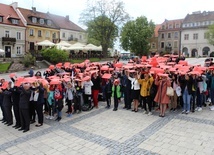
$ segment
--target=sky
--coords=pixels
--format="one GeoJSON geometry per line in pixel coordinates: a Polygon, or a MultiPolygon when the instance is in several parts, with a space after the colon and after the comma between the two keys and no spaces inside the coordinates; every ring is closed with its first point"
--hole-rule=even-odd
{"type": "MultiPolygon", "coordinates": [[[[214,0],[123,0],[125,7],[126,12],[134,19],[140,16],[146,16],[148,20],[152,20],[156,24],[161,24],[165,19],[169,20],[186,18],[185,17],[188,13],[190,14],[195,11],[214,11],[214,0]]],[[[13,2],[18,2],[18,6],[24,8],[31,9],[32,6],[36,7],[36,10],[42,12],[48,12],[59,15],[64,16],[69,15],[70,20],[84,28],[86,28],[79,22],[79,18],[81,13],[87,6],[87,0],[0,0],[0,3],[9,4],[13,2]]]]}

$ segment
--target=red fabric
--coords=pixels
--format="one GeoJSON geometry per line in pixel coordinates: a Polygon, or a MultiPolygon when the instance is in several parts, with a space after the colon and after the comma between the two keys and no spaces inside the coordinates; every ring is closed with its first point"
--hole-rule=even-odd
{"type": "Polygon", "coordinates": [[[93,100],[95,108],[97,105],[98,107],[98,98],[99,90],[92,90],[93,100]]]}

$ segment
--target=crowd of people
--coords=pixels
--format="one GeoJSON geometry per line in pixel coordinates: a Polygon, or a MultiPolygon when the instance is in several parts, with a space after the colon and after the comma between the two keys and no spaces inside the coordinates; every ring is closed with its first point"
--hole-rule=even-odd
{"type": "Polygon", "coordinates": [[[116,61],[112,63],[110,62],[104,64],[96,63],[91,63],[88,60],[80,64],[60,63],[54,66],[52,64],[43,74],[39,71],[34,74],[32,67],[29,73],[29,77],[17,77],[15,73],[10,75],[11,81],[5,81],[5,79],[1,79],[0,84],[0,104],[3,117],[1,121],[8,126],[13,125],[13,115],[14,113],[16,123],[13,127],[20,131],[27,132],[30,128],[30,124],[34,124],[38,117],[36,127],[42,127],[45,118],[51,120],[60,121],[62,118],[62,110],[67,104],[67,117],[71,117],[75,113],[79,113],[90,110],[94,108],[99,108],[99,101],[105,101],[107,110],[113,105],[113,111],[118,111],[119,102],[124,105],[123,109],[131,110],[136,113],[140,108],[144,109],[143,114],[152,115],[154,110],[159,111],[159,117],[165,117],[166,108],[170,108],[172,112],[182,107],[182,114],[189,114],[190,112],[201,111],[210,98],[210,110],[214,110],[213,103],[214,105],[214,68],[210,67],[188,66],[186,62],[179,64],[179,62],[169,62],[164,59],[157,61],[156,57],[149,60],[133,60],[125,65],[116,61]],[[172,92],[169,95],[170,88],[172,92]]]}

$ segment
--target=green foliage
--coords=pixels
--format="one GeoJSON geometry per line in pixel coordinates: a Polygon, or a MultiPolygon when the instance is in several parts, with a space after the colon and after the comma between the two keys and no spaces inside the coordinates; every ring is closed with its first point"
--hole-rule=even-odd
{"type": "Polygon", "coordinates": [[[0,66],[0,72],[6,72],[9,68],[11,64],[12,63],[1,63],[0,66]]]}
{"type": "Polygon", "coordinates": [[[30,65],[34,65],[35,61],[35,57],[34,57],[30,54],[28,54],[24,56],[24,58],[23,63],[25,67],[29,67],[30,65]]]}
{"type": "Polygon", "coordinates": [[[88,0],[87,7],[82,13],[80,19],[80,21],[88,27],[87,31],[88,33],[88,42],[94,44],[98,46],[101,45],[102,47],[104,56],[108,55],[107,54],[107,51],[109,47],[113,47],[115,39],[118,35],[118,32],[119,26],[129,18],[128,14],[124,11],[124,4],[122,1],[114,0],[109,1],[103,0],[88,0]]]}
{"type": "Polygon", "coordinates": [[[55,64],[61,62],[66,62],[68,60],[69,54],[63,50],[58,49],[55,47],[53,48],[47,48],[43,50],[42,51],[41,53],[44,59],[50,62],[55,64]]]}
{"type": "Polygon", "coordinates": [[[140,17],[139,17],[135,20],[129,21],[124,25],[121,32],[121,36],[120,40],[122,48],[127,51],[129,50],[137,55],[147,55],[149,51],[150,47],[149,45],[149,41],[151,38],[154,32],[155,25],[154,24],[152,21],[148,22],[147,18],[143,16],[142,16],[140,17]]]}
{"type": "MultiPolygon", "coordinates": [[[[85,61],[85,59],[73,59],[72,58],[71,63],[81,63],[85,61]]],[[[99,62],[101,60],[98,58],[89,58],[90,62],[99,62]]]]}
{"type": "Polygon", "coordinates": [[[208,28],[208,30],[205,35],[206,35],[206,37],[208,41],[211,45],[214,45],[214,23],[212,26],[211,24],[208,28]]]}

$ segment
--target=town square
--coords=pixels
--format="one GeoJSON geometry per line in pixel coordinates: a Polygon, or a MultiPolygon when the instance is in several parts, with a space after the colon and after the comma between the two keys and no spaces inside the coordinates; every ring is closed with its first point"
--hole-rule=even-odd
{"type": "Polygon", "coordinates": [[[153,1],[138,1],[134,3],[128,0],[87,0],[71,3],[64,0],[55,2],[16,0],[18,1],[3,0],[0,4],[0,155],[63,155],[160,155],[210,155],[214,154],[214,66],[213,58],[214,54],[214,13],[210,5],[201,1],[193,4],[193,1],[187,2],[185,8],[181,2],[177,3],[177,11],[173,8],[169,8],[166,12],[164,3],[153,1]],[[149,9],[154,5],[153,12],[149,9]]]}

